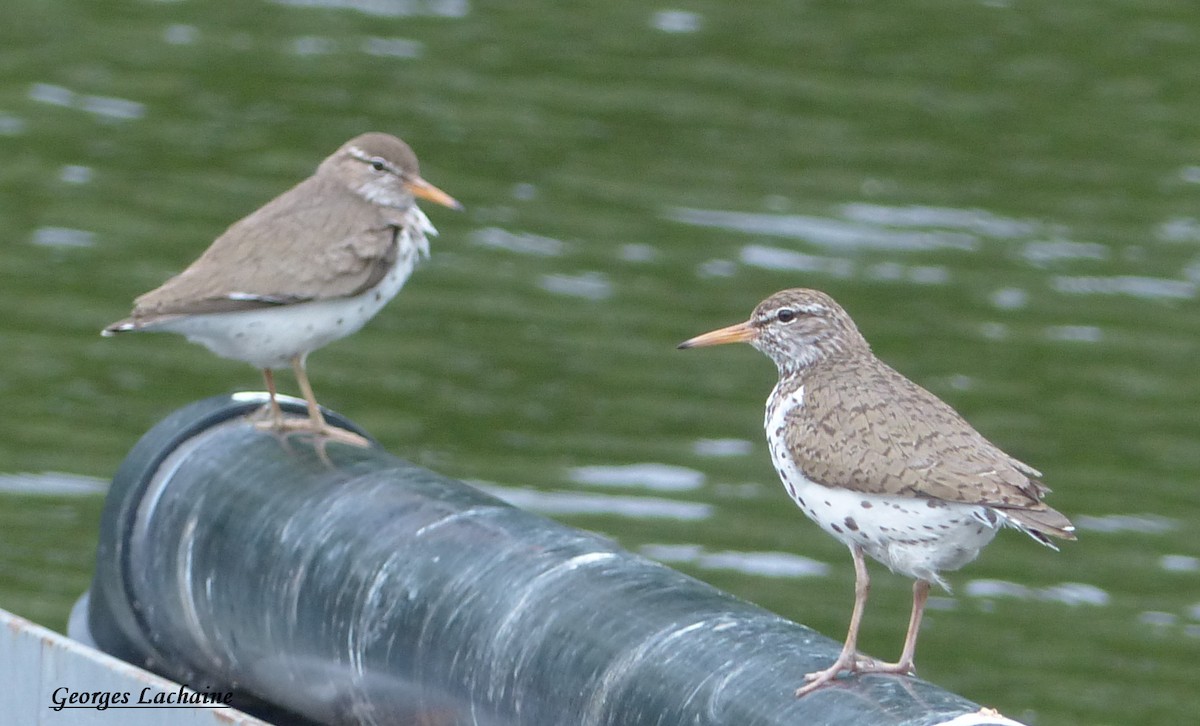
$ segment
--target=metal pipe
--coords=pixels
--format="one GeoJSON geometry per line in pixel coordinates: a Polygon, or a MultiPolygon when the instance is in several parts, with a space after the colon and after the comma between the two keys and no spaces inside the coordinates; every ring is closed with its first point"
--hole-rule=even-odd
{"type": "MultiPolygon", "coordinates": [[[[472,487],[402,461],[377,447],[364,449],[331,443],[321,453],[306,436],[279,437],[255,428],[245,418],[264,401],[257,393],[199,401],[165,418],[136,445],[115,476],[103,517],[97,568],[89,603],[88,623],[92,639],[113,655],[194,686],[235,688],[319,723],[561,726],[856,724],[1014,724],[1006,719],[975,714],[980,707],[919,679],[884,676],[850,677],[799,700],[792,695],[803,674],[831,662],[840,644],[648,559],[628,553],[607,539],[516,509],[472,487]]],[[[330,422],[363,433],[332,412],[330,422]]],[[[302,413],[302,403],[290,401],[284,407],[302,413]]]]}

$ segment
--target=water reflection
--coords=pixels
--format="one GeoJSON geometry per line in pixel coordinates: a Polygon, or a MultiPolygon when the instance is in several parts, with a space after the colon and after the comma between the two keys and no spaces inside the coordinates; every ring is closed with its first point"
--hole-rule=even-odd
{"type": "Polygon", "coordinates": [[[0,474],[0,493],[42,496],[88,496],[101,495],[107,491],[110,482],[100,478],[62,472],[52,472],[0,474]]]}
{"type": "Polygon", "coordinates": [[[1148,299],[1192,299],[1196,297],[1198,286],[1195,281],[1133,276],[1109,277],[1083,276],[1055,276],[1050,283],[1056,291],[1067,294],[1122,295],[1148,299]]]}
{"type": "Polygon", "coordinates": [[[571,468],[568,472],[568,476],[571,481],[581,485],[609,487],[613,486],[636,487],[659,491],[684,491],[697,489],[703,486],[706,478],[703,473],[689,468],[656,463],[646,463],[621,466],[596,465],[571,468]]]}
{"type": "Polygon", "coordinates": [[[1146,513],[1137,514],[1085,515],[1076,516],[1074,520],[1078,531],[1110,534],[1127,532],[1149,534],[1164,534],[1177,529],[1179,525],[1178,521],[1161,515],[1146,513]]]}
{"type": "Polygon", "coordinates": [[[1084,583],[1062,583],[1041,588],[1033,588],[1017,583],[991,579],[977,579],[968,582],[964,589],[965,596],[981,599],[1011,598],[1022,600],[1036,600],[1072,606],[1086,605],[1100,607],[1110,604],[1111,595],[1097,586],[1084,583]]]}
{"type": "Polygon", "coordinates": [[[323,8],[328,9],[351,10],[367,15],[386,18],[424,16],[450,18],[461,18],[468,15],[470,8],[469,0],[269,0],[275,4],[294,7],[323,8]]]}
{"type": "Polygon", "coordinates": [[[692,450],[697,456],[723,458],[745,456],[751,453],[754,447],[753,443],[748,440],[727,438],[728,439],[699,439],[693,443],[692,450]]]}
{"type": "Polygon", "coordinates": [[[96,233],[85,230],[73,229],[61,227],[40,227],[35,230],[31,241],[36,245],[60,248],[79,248],[90,247],[95,244],[96,233]]]}
{"type": "Polygon", "coordinates": [[[683,521],[698,521],[710,518],[713,513],[713,506],[704,503],[646,497],[593,494],[570,491],[550,491],[529,488],[504,486],[488,482],[470,481],[472,485],[517,507],[548,515],[601,515],[637,519],[665,519],[683,521]]]}
{"type": "Polygon", "coordinates": [[[547,237],[525,233],[513,233],[497,227],[487,227],[473,231],[470,236],[471,241],[480,246],[503,250],[519,254],[553,257],[563,255],[566,245],[562,241],[547,237]]]}
{"type": "Polygon", "coordinates": [[[668,564],[686,564],[712,570],[729,570],[755,576],[778,578],[822,577],[829,573],[830,568],[828,564],[799,555],[782,552],[707,551],[701,545],[677,544],[647,544],[638,549],[641,554],[668,564]]]}
{"type": "Polygon", "coordinates": [[[683,223],[747,233],[799,239],[824,248],[845,250],[860,249],[912,252],[947,249],[971,252],[979,248],[980,240],[973,235],[961,232],[930,230],[916,232],[873,224],[801,215],[758,214],[712,210],[678,208],[666,211],[666,218],[683,223]]]}
{"type": "Polygon", "coordinates": [[[651,27],[667,33],[695,33],[703,27],[703,19],[701,15],[691,12],[679,10],[662,10],[654,13],[650,21],[651,27]]]}
{"type": "Polygon", "coordinates": [[[45,104],[78,109],[95,115],[103,119],[122,121],[142,119],[146,112],[145,104],[120,98],[79,94],[65,87],[47,83],[35,83],[30,87],[29,94],[30,99],[45,104]]]}
{"type": "Polygon", "coordinates": [[[1186,555],[1163,555],[1159,561],[1160,566],[1164,571],[1173,572],[1200,572],[1200,558],[1186,555]]]}

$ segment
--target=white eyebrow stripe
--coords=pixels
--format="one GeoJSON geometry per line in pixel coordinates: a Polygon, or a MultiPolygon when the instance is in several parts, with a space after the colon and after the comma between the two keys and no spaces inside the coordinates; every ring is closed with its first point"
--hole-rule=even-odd
{"type": "Polygon", "coordinates": [[[383,164],[388,171],[398,176],[402,176],[400,170],[395,166],[382,157],[369,155],[357,146],[352,146],[347,149],[351,156],[366,163],[374,163],[377,161],[383,164]]]}

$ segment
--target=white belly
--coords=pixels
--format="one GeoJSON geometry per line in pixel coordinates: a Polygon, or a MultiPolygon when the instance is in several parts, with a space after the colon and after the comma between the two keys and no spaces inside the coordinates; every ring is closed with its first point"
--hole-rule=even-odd
{"type": "Polygon", "coordinates": [[[765,427],[773,462],[789,495],[804,512],[825,531],[849,546],[860,545],[865,553],[901,574],[945,585],[938,573],[944,570],[955,570],[974,559],[982,548],[991,541],[1000,526],[1000,518],[986,507],[953,503],[934,499],[876,495],[829,487],[810,481],[798,469],[787,450],[783,435],[786,412],[802,405],[804,390],[802,386],[773,409],[769,405],[765,427]]]}
{"type": "Polygon", "coordinates": [[[395,265],[376,286],[357,296],[271,307],[245,311],[183,316],[145,327],[145,330],[166,331],[182,334],[190,341],[203,345],[218,356],[246,362],[259,368],[285,368],[294,356],[306,354],[359,330],[400,291],[414,268],[418,251],[412,246],[402,245],[395,265]]]}

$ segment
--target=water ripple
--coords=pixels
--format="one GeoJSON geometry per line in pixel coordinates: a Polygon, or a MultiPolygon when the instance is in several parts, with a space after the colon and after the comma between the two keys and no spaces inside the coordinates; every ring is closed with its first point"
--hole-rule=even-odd
{"type": "Polygon", "coordinates": [[[1172,613],[1157,611],[1144,611],[1139,614],[1137,619],[1139,623],[1155,627],[1169,627],[1178,623],[1178,616],[1172,613]]]}
{"type": "Polygon", "coordinates": [[[195,43],[199,38],[199,29],[192,25],[182,24],[173,24],[166,27],[163,32],[163,40],[167,43],[173,45],[190,45],[195,43]]]}
{"type": "Polygon", "coordinates": [[[1148,299],[1191,299],[1196,297],[1197,283],[1187,280],[1133,276],[1116,276],[1110,277],[1088,276],[1055,276],[1051,283],[1052,288],[1058,292],[1068,294],[1124,295],[1148,299]]]}
{"type": "Polygon", "coordinates": [[[100,478],[62,472],[48,471],[49,472],[0,474],[0,492],[11,494],[19,494],[49,496],[80,496],[104,493],[108,489],[109,481],[100,478]]]}
{"type": "Polygon", "coordinates": [[[543,491],[530,488],[508,487],[486,482],[470,481],[471,485],[514,506],[545,514],[568,515],[608,515],[639,519],[667,519],[683,521],[698,521],[711,518],[713,507],[703,503],[647,497],[621,496],[561,491],[543,491]]]}
{"type": "Polygon", "coordinates": [[[703,18],[697,13],[679,10],[664,10],[656,12],[651,18],[650,26],[658,30],[669,33],[694,33],[701,29],[703,18]]]}
{"type": "Polygon", "coordinates": [[[91,181],[93,175],[93,171],[90,167],[78,165],[66,165],[60,169],[59,177],[64,183],[73,184],[85,184],[91,181]]]}
{"type": "Polygon", "coordinates": [[[333,40],[319,36],[303,36],[295,38],[291,43],[289,48],[294,55],[305,57],[324,55],[330,54],[336,50],[336,45],[333,40]]]}
{"type": "Polygon", "coordinates": [[[742,264],[777,271],[794,271],[823,273],[842,278],[850,277],[853,272],[853,264],[848,260],[810,255],[790,250],[759,245],[749,245],[741,249],[739,257],[742,264]]]}
{"type": "Polygon", "coordinates": [[[1069,342],[1097,343],[1103,340],[1103,332],[1099,327],[1082,325],[1061,325],[1059,326],[1048,326],[1045,330],[1045,337],[1050,340],[1069,342]]]}
{"type": "Polygon", "coordinates": [[[366,39],[363,43],[362,49],[366,54],[381,57],[388,57],[410,59],[420,58],[424,52],[424,45],[419,41],[401,38],[392,38],[372,37],[366,39]]]}
{"type": "Polygon", "coordinates": [[[544,236],[525,233],[515,233],[496,227],[489,227],[476,230],[471,235],[471,241],[477,245],[522,254],[538,256],[558,256],[563,254],[566,244],[560,240],[544,236]]]}
{"type": "Polygon", "coordinates": [[[901,251],[923,251],[947,249],[973,251],[979,248],[979,240],[975,235],[954,231],[915,231],[888,229],[869,224],[803,215],[762,214],[687,208],[671,208],[664,213],[665,218],[686,224],[780,237],[800,239],[829,249],[867,249],[901,251]]]}
{"type": "Polygon", "coordinates": [[[842,206],[841,211],[847,219],[879,225],[898,227],[938,228],[966,230],[973,233],[996,238],[1018,238],[1027,237],[1037,232],[1039,225],[1035,222],[1002,217],[983,210],[925,206],[894,207],[865,203],[851,203],[842,206]]]}
{"type": "Polygon", "coordinates": [[[465,17],[469,12],[469,3],[465,0],[271,0],[274,4],[297,7],[353,10],[363,14],[381,17],[400,17],[423,16],[457,18],[465,17]]]}
{"type": "Polygon", "coordinates": [[[1110,250],[1104,245],[1097,243],[1076,242],[1067,240],[1028,241],[1021,249],[1021,257],[1031,264],[1040,267],[1046,266],[1050,263],[1061,260],[1077,260],[1082,259],[1103,261],[1110,258],[1110,250]]]}
{"type": "Polygon", "coordinates": [[[1200,572],[1200,558],[1192,556],[1168,554],[1161,557],[1159,562],[1162,570],[1170,572],[1200,572]]]}
{"type": "Polygon", "coordinates": [[[538,284],[542,289],[555,294],[577,297],[593,300],[601,300],[610,297],[613,291],[612,284],[604,274],[599,272],[586,272],[576,275],[570,275],[557,273],[544,275],[539,278],[538,284]]]}
{"type": "Polygon", "coordinates": [[[629,465],[602,465],[574,467],[568,471],[568,477],[573,483],[595,486],[620,486],[637,487],[657,491],[684,491],[697,489],[703,486],[706,478],[703,473],[689,468],[658,463],[640,463],[629,465]]]}
{"type": "Polygon", "coordinates": [[[712,259],[699,264],[696,269],[696,276],[702,279],[730,277],[736,273],[737,268],[735,263],[729,260],[721,259],[712,259]]]}
{"type": "Polygon", "coordinates": [[[1200,220],[1190,217],[1174,217],[1160,224],[1155,232],[1155,238],[1163,242],[1180,243],[1195,242],[1200,241],[1200,220]]]}
{"type": "Polygon", "coordinates": [[[30,99],[46,104],[70,108],[76,108],[109,120],[133,120],[142,118],[145,114],[145,105],[138,102],[115,97],[80,95],[65,87],[46,83],[33,83],[28,94],[30,99]]]}
{"type": "Polygon", "coordinates": [[[730,570],[758,576],[786,578],[819,577],[827,575],[830,568],[828,564],[795,554],[770,551],[760,552],[724,551],[709,552],[699,545],[683,544],[646,544],[638,550],[641,554],[661,562],[676,564],[682,563],[693,564],[706,569],[730,570]]]}
{"type": "Polygon", "coordinates": [[[985,599],[1006,597],[1024,600],[1036,600],[1059,603],[1073,607],[1082,605],[1095,606],[1104,606],[1110,603],[1111,597],[1107,592],[1096,586],[1084,583],[1068,582],[1039,589],[1002,580],[990,579],[977,579],[969,582],[964,589],[965,594],[970,597],[985,599]]]}
{"type": "Polygon", "coordinates": [[[95,234],[89,231],[62,227],[40,227],[33,232],[32,242],[37,245],[50,247],[69,248],[91,247],[95,242],[95,234]]]}
{"type": "Polygon", "coordinates": [[[1100,516],[1080,515],[1073,518],[1078,530],[1105,533],[1133,532],[1151,534],[1161,534],[1175,530],[1179,523],[1172,519],[1155,514],[1136,514],[1130,515],[1114,514],[1100,516]]]}
{"type": "Polygon", "coordinates": [[[16,136],[22,134],[26,128],[26,124],[24,120],[18,117],[6,114],[0,113],[0,135],[7,136],[16,136]]]}
{"type": "Polygon", "coordinates": [[[998,309],[1005,310],[1014,310],[1024,308],[1028,301],[1028,292],[1021,288],[1004,288],[994,291],[990,297],[991,304],[998,309]]]}
{"type": "Polygon", "coordinates": [[[697,456],[714,457],[736,457],[748,455],[753,451],[754,446],[752,442],[744,439],[728,438],[724,439],[700,439],[694,442],[693,451],[697,456]]]}

